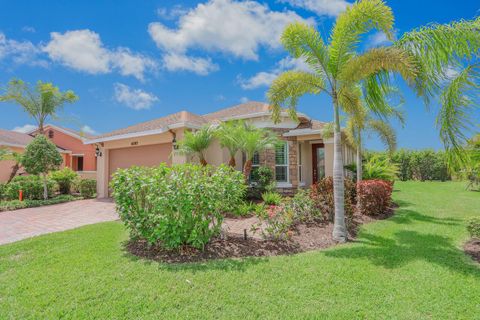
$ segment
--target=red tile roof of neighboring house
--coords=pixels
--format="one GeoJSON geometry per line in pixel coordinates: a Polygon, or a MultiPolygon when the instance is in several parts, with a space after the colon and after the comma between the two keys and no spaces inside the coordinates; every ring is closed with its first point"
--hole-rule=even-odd
{"type": "Polygon", "coordinates": [[[33,139],[33,137],[25,133],[22,133],[8,130],[0,129],[0,146],[13,146],[24,147],[30,143],[33,139]]]}

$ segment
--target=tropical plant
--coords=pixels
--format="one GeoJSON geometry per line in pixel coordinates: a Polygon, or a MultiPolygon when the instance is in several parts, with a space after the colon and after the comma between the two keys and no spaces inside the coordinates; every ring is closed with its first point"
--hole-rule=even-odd
{"type": "Polygon", "coordinates": [[[72,187],[75,182],[75,180],[79,178],[79,176],[76,172],[71,169],[67,167],[63,168],[63,169],[51,172],[50,174],[50,178],[55,181],[56,181],[59,186],[59,190],[61,194],[70,194],[72,187]]]}
{"type": "Polygon", "coordinates": [[[467,133],[473,129],[474,125],[472,121],[472,111],[479,106],[479,98],[478,91],[480,87],[480,16],[472,20],[463,20],[447,24],[431,24],[406,33],[396,42],[395,47],[407,50],[415,57],[420,66],[418,76],[414,84],[417,93],[423,96],[427,104],[434,98],[439,98],[441,105],[437,118],[437,125],[439,129],[441,139],[447,152],[450,167],[455,170],[461,168],[468,160],[464,149],[467,139],[467,133]]]}
{"type": "Polygon", "coordinates": [[[50,83],[38,81],[36,86],[33,88],[21,80],[13,79],[8,84],[4,94],[0,96],[0,102],[13,102],[21,106],[28,115],[34,119],[38,126],[38,130],[41,135],[44,131],[44,124],[49,117],[56,118],[58,110],[63,107],[65,103],[72,103],[78,100],[78,98],[73,91],[69,90],[65,92],[61,92],[59,88],[50,83]]]}
{"type": "Polygon", "coordinates": [[[336,241],[346,241],[347,237],[344,206],[344,177],[340,120],[340,112],[359,108],[362,103],[362,88],[364,88],[365,107],[379,113],[391,108],[385,97],[390,89],[390,72],[397,72],[410,82],[416,76],[416,62],[405,49],[398,47],[386,47],[372,48],[360,54],[357,49],[363,35],[375,29],[383,31],[390,40],[393,36],[393,15],[391,9],[381,0],[361,0],[356,2],[337,18],[328,43],[323,40],[321,35],[312,27],[301,23],[294,23],[287,26],[281,38],[283,45],[294,58],[301,59],[310,67],[311,72],[297,71],[288,71],[281,74],[273,82],[267,94],[273,108],[273,119],[278,121],[282,107],[288,107],[292,117],[296,119],[296,108],[299,98],[305,94],[316,94],[325,93],[332,98],[334,119],[334,174],[335,214],[333,237],[336,241]]]}
{"type": "Polygon", "coordinates": [[[241,140],[241,145],[240,149],[245,155],[245,163],[243,169],[243,173],[246,181],[250,175],[252,168],[252,164],[253,158],[256,152],[260,152],[265,150],[265,149],[274,147],[279,141],[278,137],[271,131],[267,129],[263,128],[257,128],[251,125],[246,125],[244,130],[240,138],[241,140]]]}
{"type": "Polygon", "coordinates": [[[214,138],[215,128],[212,126],[205,126],[200,129],[194,132],[189,131],[185,131],[185,134],[183,140],[179,142],[179,148],[177,152],[190,155],[196,155],[203,166],[207,165],[206,157],[205,156],[205,152],[212,142],[214,138]]]}
{"type": "Polygon", "coordinates": [[[218,139],[222,148],[227,148],[230,157],[229,164],[232,168],[236,166],[235,156],[241,147],[241,139],[243,132],[245,129],[245,125],[242,121],[238,121],[234,120],[232,121],[222,122],[216,130],[215,135],[218,139]]]}
{"type": "Polygon", "coordinates": [[[22,156],[21,163],[27,173],[34,175],[43,175],[43,183],[44,191],[43,195],[45,200],[48,198],[47,175],[50,171],[58,169],[63,161],[62,157],[56,147],[47,137],[42,134],[39,134],[26,146],[25,151],[22,156]]]}
{"type": "Polygon", "coordinates": [[[373,156],[365,163],[364,168],[363,175],[363,179],[367,180],[371,180],[378,179],[389,181],[394,181],[397,177],[399,170],[396,164],[391,162],[389,158],[382,158],[378,156],[373,156]]]}
{"type": "Polygon", "coordinates": [[[279,193],[275,192],[267,191],[269,192],[265,192],[262,194],[262,198],[265,204],[268,205],[278,205],[280,204],[282,200],[282,196],[279,193]]]}

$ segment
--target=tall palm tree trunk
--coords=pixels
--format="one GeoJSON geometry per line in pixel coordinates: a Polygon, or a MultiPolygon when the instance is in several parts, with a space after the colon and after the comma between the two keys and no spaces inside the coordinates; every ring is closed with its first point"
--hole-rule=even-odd
{"type": "Polygon", "coordinates": [[[229,162],[229,166],[231,166],[233,168],[237,167],[236,166],[236,161],[234,156],[231,156],[229,162]]]}
{"type": "Polygon", "coordinates": [[[363,181],[362,180],[363,175],[362,158],[362,144],[360,132],[359,131],[357,141],[358,139],[358,144],[356,152],[356,166],[357,182],[363,181]]]}
{"type": "Polygon", "coordinates": [[[252,160],[248,159],[245,163],[244,165],[243,172],[244,175],[247,182],[250,175],[252,167],[252,160]]]}
{"type": "Polygon", "coordinates": [[[346,242],[347,238],[347,233],[345,221],[344,194],[344,174],[342,150],[341,135],[339,113],[339,109],[337,101],[334,101],[334,151],[333,176],[334,198],[334,205],[335,209],[333,234],[332,235],[334,240],[338,242],[346,242]]]}

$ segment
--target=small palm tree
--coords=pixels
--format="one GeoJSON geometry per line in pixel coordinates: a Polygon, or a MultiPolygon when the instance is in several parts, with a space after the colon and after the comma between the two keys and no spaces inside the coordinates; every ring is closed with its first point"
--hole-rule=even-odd
{"type": "Polygon", "coordinates": [[[212,126],[203,126],[200,130],[193,132],[189,131],[185,131],[185,135],[183,140],[179,142],[179,147],[178,151],[181,153],[191,155],[196,155],[203,166],[207,166],[207,162],[205,158],[205,152],[210,145],[214,138],[215,128],[212,126]]]}
{"type": "Polygon", "coordinates": [[[256,128],[250,125],[245,125],[245,128],[241,134],[240,138],[241,142],[240,150],[244,152],[246,160],[244,165],[243,172],[246,180],[249,177],[252,169],[252,165],[254,154],[258,152],[264,151],[265,149],[274,147],[279,141],[278,137],[274,133],[267,129],[261,128],[256,128]]]}
{"type": "Polygon", "coordinates": [[[216,131],[216,136],[219,140],[221,147],[227,149],[230,157],[229,164],[232,168],[236,166],[235,156],[241,148],[241,138],[243,133],[245,129],[245,124],[241,121],[228,121],[220,124],[216,131]]]}
{"type": "Polygon", "coordinates": [[[331,97],[333,105],[334,122],[334,166],[333,170],[335,213],[333,239],[340,242],[346,241],[347,233],[345,222],[344,197],[344,181],[340,119],[340,112],[355,109],[362,103],[361,91],[358,84],[362,83],[366,93],[366,107],[376,112],[390,108],[385,98],[391,72],[397,72],[410,81],[416,76],[416,65],[414,59],[405,49],[397,47],[386,47],[374,48],[359,54],[357,49],[362,35],[376,29],[385,33],[392,40],[393,22],[394,18],[391,9],[381,0],[359,0],[338,16],[329,40],[325,42],[322,37],[313,27],[300,23],[294,23],[287,26],[281,38],[283,46],[295,58],[302,59],[310,68],[312,72],[290,71],[282,73],[272,84],[267,95],[273,109],[274,120],[278,120],[282,107],[288,107],[292,117],[296,120],[296,108],[299,98],[304,95],[325,93],[331,97]]]}
{"type": "Polygon", "coordinates": [[[59,109],[66,103],[72,103],[78,100],[78,98],[73,91],[69,90],[65,92],[61,92],[59,88],[50,83],[38,81],[36,86],[32,88],[26,83],[21,80],[14,79],[9,82],[4,94],[0,96],[0,102],[13,102],[21,106],[36,122],[38,126],[39,133],[43,134],[44,130],[44,125],[48,117],[55,118],[59,109]]]}

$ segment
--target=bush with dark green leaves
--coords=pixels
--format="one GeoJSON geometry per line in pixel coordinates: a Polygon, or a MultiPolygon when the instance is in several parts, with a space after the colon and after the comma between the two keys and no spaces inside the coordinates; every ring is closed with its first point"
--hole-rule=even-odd
{"type": "MultiPolygon", "coordinates": [[[[43,199],[44,186],[43,185],[43,180],[41,177],[34,175],[29,175],[27,176],[18,176],[14,178],[11,182],[7,184],[5,188],[4,197],[8,200],[15,200],[19,198],[19,191],[22,190],[23,192],[23,198],[33,200],[43,199]]],[[[58,186],[56,182],[50,179],[47,179],[47,183],[48,197],[52,197],[58,189],[58,186]]]]}
{"type": "Polygon", "coordinates": [[[63,168],[63,169],[51,172],[50,174],[50,178],[55,181],[56,181],[59,187],[59,192],[62,194],[70,194],[73,186],[76,180],[79,179],[79,175],[71,169],[67,167],[63,168]]]}
{"type": "Polygon", "coordinates": [[[96,184],[97,186],[96,180],[92,179],[81,179],[78,184],[79,191],[81,196],[85,198],[94,198],[96,195],[96,184]]]}
{"type": "Polygon", "coordinates": [[[275,183],[273,170],[270,168],[265,166],[261,166],[254,169],[251,174],[251,179],[247,197],[253,199],[260,199],[263,193],[269,191],[274,191],[276,186],[275,183]]]}
{"type": "Polygon", "coordinates": [[[128,228],[133,239],[143,239],[152,244],[157,244],[169,249],[174,249],[186,245],[201,249],[205,246],[212,237],[219,234],[223,220],[223,213],[231,212],[242,203],[246,187],[243,174],[226,165],[216,167],[191,164],[182,164],[170,167],[163,165],[154,168],[134,167],[127,169],[120,169],[114,174],[111,185],[119,216],[128,228]]]}
{"type": "Polygon", "coordinates": [[[0,183],[0,200],[4,199],[6,187],[6,184],[4,183],[0,183]]]}

